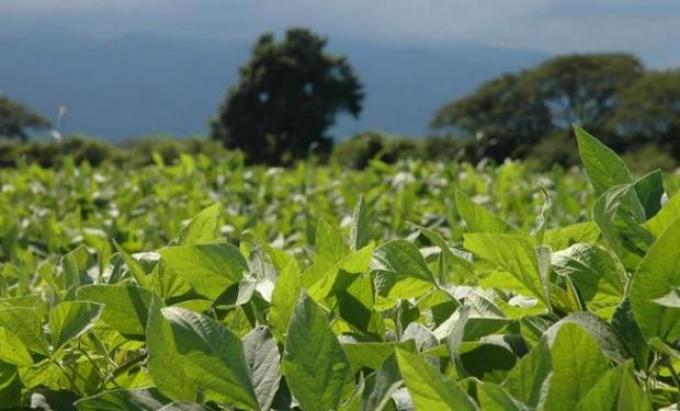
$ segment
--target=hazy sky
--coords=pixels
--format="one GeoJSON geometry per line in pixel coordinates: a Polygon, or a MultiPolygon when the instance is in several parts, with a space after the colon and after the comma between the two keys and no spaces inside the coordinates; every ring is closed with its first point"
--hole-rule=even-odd
{"type": "Polygon", "coordinates": [[[579,51],[624,50],[639,54],[648,64],[658,67],[680,65],[680,0],[436,0],[100,0],[0,0],[0,35],[22,36],[63,33],[108,37],[137,32],[239,39],[250,39],[265,30],[279,30],[290,25],[305,25],[333,37],[406,44],[427,45],[466,42],[521,49],[537,50],[554,54],[579,51]]]}

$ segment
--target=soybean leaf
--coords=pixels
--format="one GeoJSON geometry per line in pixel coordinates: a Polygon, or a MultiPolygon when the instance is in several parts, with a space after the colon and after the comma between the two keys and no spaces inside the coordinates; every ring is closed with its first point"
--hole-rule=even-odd
{"type": "Polygon", "coordinates": [[[23,366],[32,366],[33,362],[32,358],[28,350],[20,338],[13,332],[3,327],[0,327],[0,361],[9,364],[23,366]]]}
{"type": "Polygon", "coordinates": [[[524,356],[520,359],[509,373],[503,384],[510,394],[520,401],[532,407],[537,407],[540,401],[548,377],[552,369],[550,351],[547,339],[543,338],[524,356]]]}
{"type": "Polygon", "coordinates": [[[361,408],[362,411],[381,411],[390,403],[392,394],[398,389],[401,384],[402,380],[396,358],[396,354],[392,353],[376,371],[372,390],[364,399],[361,408]]]}
{"type": "Polygon", "coordinates": [[[350,364],[342,347],[331,329],[325,313],[309,296],[303,294],[295,308],[294,314],[288,330],[282,366],[287,383],[291,391],[303,409],[324,411],[337,408],[341,398],[344,385],[349,376],[350,364]]]}
{"type": "Polygon", "coordinates": [[[128,253],[114,240],[113,241],[114,245],[120,254],[123,258],[128,269],[139,285],[143,287],[148,287],[152,284],[149,278],[147,278],[147,273],[139,262],[128,253]]]}
{"type": "Polygon", "coordinates": [[[596,242],[600,235],[600,232],[597,224],[591,221],[589,221],[547,230],[544,237],[544,241],[546,245],[550,246],[552,250],[562,250],[576,243],[584,243],[591,244],[596,242]]]}
{"type": "Polygon", "coordinates": [[[510,231],[511,227],[501,219],[482,206],[476,203],[461,191],[457,190],[455,196],[456,207],[459,213],[465,222],[468,232],[497,233],[504,233],[510,231]]]}
{"type": "Polygon", "coordinates": [[[544,335],[551,343],[555,339],[557,334],[565,324],[576,324],[580,326],[582,330],[588,333],[597,343],[603,354],[609,359],[616,363],[622,363],[631,356],[624,343],[610,324],[601,318],[589,312],[575,312],[563,318],[545,331],[544,335]]]}
{"type": "Polygon", "coordinates": [[[272,293],[271,305],[269,319],[269,323],[272,328],[272,332],[279,342],[285,341],[285,336],[287,332],[290,322],[301,287],[299,275],[300,271],[299,265],[295,259],[282,252],[276,250],[272,250],[280,256],[278,265],[279,273],[275,287],[272,293]]]}
{"type": "Polygon", "coordinates": [[[657,214],[661,207],[661,199],[664,192],[662,171],[657,169],[636,180],[634,186],[636,194],[645,212],[646,220],[650,219],[657,214]]]}
{"type": "Polygon", "coordinates": [[[653,240],[653,236],[641,226],[645,220],[644,210],[635,193],[634,186],[630,185],[616,186],[611,188],[606,191],[598,198],[593,207],[593,218],[598,225],[604,238],[621,260],[625,267],[633,271],[646,251],[653,240]]]}
{"type": "Polygon", "coordinates": [[[479,382],[477,385],[477,393],[481,409],[491,411],[527,411],[531,409],[515,399],[499,385],[489,383],[479,382]]]}
{"type": "Polygon", "coordinates": [[[42,328],[41,321],[34,309],[18,307],[8,307],[4,308],[0,308],[0,326],[15,334],[29,350],[44,355],[48,355],[48,344],[42,328]]]}
{"type": "Polygon", "coordinates": [[[637,384],[631,370],[631,363],[626,363],[608,371],[589,391],[584,398],[579,401],[577,410],[581,411],[596,410],[651,410],[652,408],[646,393],[637,384]]]}
{"type": "Polygon", "coordinates": [[[180,359],[170,324],[161,313],[161,301],[155,294],[151,299],[146,330],[146,340],[148,352],[148,366],[149,372],[158,390],[172,399],[190,401],[195,399],[197,392],[197,387],[187,375],[183,367],[174,366],[169,368],[168,364],[180,365],[180,359]]]}
{"type": "Polygon", "coordinates": [[[358,250],[367,245],[371,238],[370,216],[366,206],[363,194],[361,194],[353,212],[350,237],[351,245],[353,250],[358,250]]]}
{"type": "Polygon", "coordinates": [[[168,247],[159,250],[163,262],[179,276],[182,280],[191,285],[197,293],[209,299],[214,300],[230,286],[239,282],[248,268],[247,262],[238,249],[230,244],[226,243],[211,243],[209,244],[198,244],[187,246],[168,247]]]}
{"type": "Polygon", "coordinates": [[[400,350],[396,350],[396,355],[400,371],[416,408],[424,410],[430,410],[441,409],[444,405],[447,409],[456,410],[477,410],[477,406],[458,385],[439,372],[417,355],[400,350]]]}
{"type": "Polygon", "coordinates": [[[601,195],[605,191],[614,186],[632,183],[632,177],[626,165],[614,151],[607,147],[594,137],[578,126],[574,126],[574,131],[576,135],[577,139],[580,157],[588,176],[597,196],[601,195]]]}
{"type": "Polygon", "coordinates": [[[545,290],[539,265],[538,255],[530,240],[525,236],[509,234],[497,234],[472,233],[464,235],[464,244],[465,248],[494,264],[514,277],[536,297],[548,307],[549,303],[545,290]]]}
{"type": "Polygon", "coordinates": [[[553,373],[550,379],[548,390],[543,409],[569,411],[575,409],[578,403],[597,382],[609,368],[609,363],[602,353],[595,339],[579,325],[572,323],[567,323],[560,327],[552,345],[551,350],[553,373]]]}
{"type": "Polygon", "coordinates": [[[77,291],[78,299],[93,301],[104,305],[101,320],[128,338],[139,339],[144,339],[146,325],[152,293],[146,289],[127,284],[120,284],[116,285],[90,285],[81,287],[77,291]]]}
{"type": "Polygon", "coordinates": [[[650,248],[638,267],[630,288],[630,302],[635,319],[645,340],[655,337],[659,337],[664,341],[673,341],[680,336],[680,312],[677,308],[663,306],[654,301],[665,296],[680,285],[680,224],[680,220],[676,220],[650,248]]]}
{"type": "Polygon", "coordinates": [[[660,210],[654,217],[645,222],[644,227],[657,238],[661,236],[666,229],[673,224],[676,220],[680,219],[680,192],[673,195],[670,199],[660,210]]]}
{"type": "Polygon", "coordinates": [[[404,298],[417,297],[427,291],[435,282],[434,277],[417,247],[412,243],[406,240],[399,239],[390,241],[375,249],[371,266],[378,274],[376,278],[376,288],[380,295],[389,295],[398,298],[404,298]]]}
{"type": "Polygon", "coordinates": [[[219,238],[218,223],[219,215],[221,206],[218,202],[204,209],[191,219],[187,225],[180,230],[179,235],[179,245],[191,245],[210,242],[219,238]]]}
{"type": "Polygon", "coordinates": [[[245,358],[251,372],[253,385],[256,396],[260,405],[260,409],[266,410],[270,408],[271,404],[278,389],[281,378],[280,365],[280,355],[277,343],[271,335],[267,327],[259,326],[247,334],[243,339],[243,346],[245,358]]]}
{"type": "Polygon", "coordinates": [[[58,304],[52,309],[49,316],[51,329],[52,333],[51,338],[54,352],[65,344],[90,329],[99,318],[102,312],[103,305],[91,302],[81,301],[67,301],[58,304]]]}
{"type": "Polygon", "coordinates": [[[80,411],[156,411],[170,401],[166,398],[155,389],[129,390],[120,389],[107,391],[100,394],[78,400],[75,404],[76,408],[80,411]]]}
{"type": "Polygon", "coordinates": [[[166,307],[161,310],[164,317],[169,321],[181,366],[188,377],[199,387],[204,390],[207,398],[222,403],[230,404],[247,409],[259,409],[259,404],[252,384],[249,367],[246,363],[242,343],[238,337],[218,322],[204,315],[185,309],[177,307],[166,307]]]}

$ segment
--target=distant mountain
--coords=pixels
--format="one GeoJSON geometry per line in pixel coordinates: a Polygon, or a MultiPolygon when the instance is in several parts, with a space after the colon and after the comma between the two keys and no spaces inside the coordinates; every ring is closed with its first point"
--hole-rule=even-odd
{"type": "MultiPolygon", "coordinates": [[[[48,116],[55,116],[59,104],[67,105],[68,112],[62,128],[62,132],[79,132],[115,139],[151,133],[165,133],[183,135],[208,132],[207,122],[214,114],[228,87],[237,81],[237,69],[248,57],[251,44],[201,39],[183,39],[143,34],[134,34],[107,41],[92,40],[74,37],[22,38],[0,37],[0,92],[33,107],[48,116]]],[[[329,44],[330,51],[347,55],[364,83],[367,95],[361,119],[342,118],[334,130],[335,135],[341,137],[368,128],[375,128],[394,133],[417,136],[425,134],[434,111],[445,102],[471,91],[482,82],[500,73],[530,66],[546,58],[542,53],[471,45],[443,46],[439,48],[388,45],[336,39],[329,44]]]]}

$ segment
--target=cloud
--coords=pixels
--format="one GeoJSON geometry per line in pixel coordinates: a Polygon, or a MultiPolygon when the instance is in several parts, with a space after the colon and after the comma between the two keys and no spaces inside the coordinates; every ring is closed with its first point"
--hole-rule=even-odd
{"type": "Polygon", "coordinates": [[[233,38],[251,38],[265,30],[279,30],[292,25],[306,25],[331,36],[357,38],[375,41],[436,45],[454,42],[470,42],[496,46],[538,50],[555,54],[580,51],[629,50],[641,55],[654,65],[661,66],[680,64],[680,47],[676,44],[680,34],[680,2],[664,0],[572,0],[568,2],[557,0],[327,0],[321,2],[313,0],[192,0],[8,0],[0,1],[0,16],[14,24],[3,26],[15,29],[21,25],[25,28],[75,31],[85,35],[114,36],[137,31],[233,38]]]}

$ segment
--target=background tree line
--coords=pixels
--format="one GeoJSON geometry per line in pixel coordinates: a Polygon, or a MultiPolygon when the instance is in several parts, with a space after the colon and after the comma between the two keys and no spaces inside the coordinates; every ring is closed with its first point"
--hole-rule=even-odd
{"type": "MultiPolygon", "coordinates": [[[[314,155],[326,159],[331,155],[340,163],[355,167],[365,166],[373,157],[389,163],[406,157],[436,160],[458,160],[479,161],[484,158],[500,161],[506,158],[533,159],[545,166],[556,163],[571,164],[577,154],[568,134],[572,123],[576,123],[586,128],[620,152],[639,152],[656,161],[680,160],[680,70],[661,71],[647,70],[635,56],[620,53],[558,56],[521,72],[502,75],[483,84],[470,94],[445,105],[436,112],[431,124],[433,136],[423,139],[396,138],[374,131],[362,133],[342,142],[333,150],[334,139],[328,133],[338,114],[345,112],[355,117],[360,114],[364,95],[363,85],[346,57],[326,52],[327,39],[306,29],[295,28],[287,31],[280,41],[272,34],[265,34],[256,41],[250,58],[239,70],[239,82],[231,87],[211,124],[211,138],[229,150],[241,150],[247,162],[283,165],[314,155]]],[[[56,157],[67,152],[69,146],[81,153],[90,153],[96,163],[115,152],[104,143],[81,138],[55,149],[48,144],[16,146],[4,143],[0,164],[9,165],[15,163],[11,156],[38,157],[41,164],[49,163],[50,149],[56,157]]],[[[30,130],[48,129],[51,125],[45,118],[6,98],[0,97],[0,136],[26,141],[30,130]]],[[[135,146],[153,149],[155,145],[146,140],[135,146]]],[[[210,152],[215,153],[213,144],[201,144],[210,152]]],[[[181,152],[184,145],[179,144],[169,152],[181,152]]]]}

